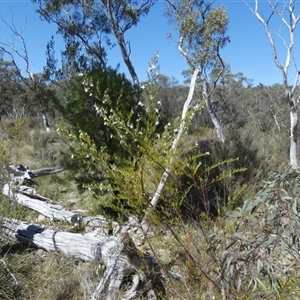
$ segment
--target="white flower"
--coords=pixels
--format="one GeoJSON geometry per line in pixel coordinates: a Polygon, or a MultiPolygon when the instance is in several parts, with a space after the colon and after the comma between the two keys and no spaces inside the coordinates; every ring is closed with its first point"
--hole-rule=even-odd
{"type": "Polygon", "coordinates": [[[161,101],[157,101],[157,104],[160,105],[162,104],[161,101]]]}
{"type": "Polygon", "coordinates": [[[154,69],[156,68],[155,64],[149,64],[148,73],[154,69]]]}
{"type": "Polygon", "coordinates": [[[82,77],[84,75],[81,71],[78,75],[78,76],[82,77]]]}
{"type": "Polygon", "coordinates": [[[137,105],[138,105],[142,107],[145,105],[143,104],[140,100],[137,105]]]}
{"type": "Polygon", "coordinates": [[[86,87],[84,88],[85,92],[88,92],[89,89],[86,87]]]}

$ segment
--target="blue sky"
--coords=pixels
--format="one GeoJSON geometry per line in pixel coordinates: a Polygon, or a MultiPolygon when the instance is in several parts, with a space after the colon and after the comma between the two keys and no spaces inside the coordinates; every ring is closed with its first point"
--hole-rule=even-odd
{"type": "MultiPolygon", "coordinates": [[[[227,9],[230,20],[228,35],[231,41],[222,52],[223,59],[230,64],[232,73],[243,72],[246,77],[253,80],[254,84],[262,83],[268,85],[282,82],[282,77],[280,72],[273,62],[271,49],[262,26],[245,5],[239,0],[223,1],[217,0],[217,4],[222,3],[227,9]]],[[[132,54],[131,58],[141,81],[146,80],[148,64],[154,54],[158,52],[161,73],[182,81],[181,72],[188,68],[183,58],[177,51],[177,39],[167,39],[167,34],[172,32],[172,27],[163,16],[164,6],[163,0],[159,0],[147,17],[142,19],[136,28],[130,30],[126,37],[131,43],[132,54]]],[[[29,0],[0,0],[0,15],[10,24],[13,17],[16,28],[22,31],[27,44],[30,61],[31,72],[37,72],[42,71],[45,61],[45,46],[53,34],[56,40],[56,51],[57,57],[63,48],[62,38],[56,34],[56,26],[40,20],[39,15],[35,12],[36,6],[29,0]]],[[[121,56],[119,48],[117,46],[108,54],[109,64],[114,67],[120,63],[120,71],[128,73],[121,56]]],[[[21,47],[16,38],[14,40],[10,31],[4,24],[0,22],[0,41],[14,42],[16,47],[21,47]]],[[[296,34],[296,43],[298,43],[295,53],[299,53],[296,59],[300,65],[300,29],[296,34]]],[[[274,29],[281,30],[280,23],[274,23],[274,29]]],[[[267,1],[262,1],[262,9],[266,9],[267,1]]],[[[278,57],[283,58],[281,51],[278,57]]],[[[297,9],[300,10],[300,2],[297,9]]]]}

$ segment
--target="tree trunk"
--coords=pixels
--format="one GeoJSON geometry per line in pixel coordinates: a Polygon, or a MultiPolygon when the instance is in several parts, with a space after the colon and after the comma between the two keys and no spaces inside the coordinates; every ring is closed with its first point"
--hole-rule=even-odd
{"type": "Polygon", "coordinates": [[[42,112],[42,117],[44,126],[47,132],[50,132],[51,131],[50,126],[48,120],[48,118],[46,112],[42,112]]]}
{"type": "MultiPolygon", "coordinates": [[[[172,144],[171,149],[173,152],[175,156],[178,143],[184,131],[186,124],[186,120],[187,116],[194,93],[196,84],[196,80],[200,70],[196,68],[193,73],[191,80],[188,97],[185,102],[183,107],[181,119],[178,132],[172,144]]],[[[165,186],[171,171],[170,167],[167,167],[163,174],[161,178],[158,186],[149,206],[147,210],[144,218],[141,225],[142,232],[139,234],[143,236],[148,232],[149,226],[149,219],[148,215],[156,206],[158,202],[162,192],[165,186]]],[[[171,165],[171,162],[168,163],[171,165]]]]}
{"type": "Polygon", "coordinates": [[[290,164],[293,169],[297,169],[298,168],[297,155],[297,138],[298,116],[297,107],[293,106],[292,108],[291,106],[290,117],[290,160],[290,164]]]}
{"type": "Polygon", "coordinates": [[[114,18],[112,10],[112,5],[110,0],[108,1],[103,1],[106,7],[107,12],[109,21],[111,25],[118,44],[120,48],[124,63],[126,65],[131,77],[132,77],[133,83],[135,87],[139,88],[139,80],[133,64],[131,60],[130,59],[130,51],[128,51],[124,37],[124,32],[118,27],[118,23],[114,18]]]}
{"type": "Polygon", "coordinates": [[[202,90],[203,97],[205,101],[207,110],[212,121],[214,125],[217,135],[218,139],[223,143],[225,142],[225,137],[224,137],[221,123],[217,116],[216,112],[211,102],[210,96],[208,93],[207,87],[207,83],[205,79],[203,78],[202,77],[203,83],[203,92],[202,90]]]}

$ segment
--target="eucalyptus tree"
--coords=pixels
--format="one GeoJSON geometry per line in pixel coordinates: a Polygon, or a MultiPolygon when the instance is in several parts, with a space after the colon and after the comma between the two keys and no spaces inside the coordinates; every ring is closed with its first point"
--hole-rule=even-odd
{"type": "Polygon", "coordinates": [[[202,97],[206,104],[207,109],[211,119],[215,127],[218,138],[221,142],[225,141],[221,123],[213,106],[211,97],[218,81],[227,67],[221,56],[220,51],[228,42],[229,38],[226,34],[229,19],[225,10],[223,7],[214,7],[214,1],[194,0],[183,0],[175,1],[167,0],[168,6],[167,15],[175,27],[180,36],[178,46],[179,51],[183,55],[191,70],[198,70],[199,77],[202,89],[202,97]]]}
{"type": "Polygon", "coordinates": [[[0,55],[0,115],[0,119],[2,115],[14,119],[23,116],[24,112],[24,103],[23,99],[24,92],[24,88],[20,79],[18,75],[18,72],[12,62],[4,60],[0,55]]]}
{"type": "Polygon", "coordinates": [[[98,63],[100,68],[105,69],[106,63],[107,47],[114,46],[110,35],[114,35],[121,51],[124,62],[127,67],[135,86],[139,86],[139,79],[134,66],[130,58],[131,51],[130,42],[125,40],[125,34],[128,30],[137,25],[141,18],[147,15],[156,0],[93,0],[89,1],[71,0],[33,0],[39,7],[38,11],[42,18],[50,22],[54,22],[58,27],[58,32],[62,34],[66,42],[66,51],[71,59],[76,54],[82,63],[77,65],[78,68],[88,65],[93,65],[94,68],[98,63]]]}
{"type": "Polygon", "coordinates": [[[22,101],[18,103],[21,106],[17,109],[23,111],[23,114],[27,112],[34,113],[38,112],[41,113],[43,121],[46,131],[50,131],[47,113],[49,111],[51,99],[54,97],[54,93],[46,84],[42,75],[40,74],[33,74],[31,70],[28,49],[23,35],[20,30],[17,29],[13,21],[9,24],[1,17],[3,23],[10,31],[12,33],[13,39],[18,39],[22,48],[18,48],[14,45],[14,41],[10,42],[4,40],[0,41],[0,52],[2,55],[2,65],[7,67],[6,71],[13,72],[16,83],[17,84],[22,87],[22,96],[21,94],[22,101]],[[25,72],[22,72],[21,61],[24,65],[25,72]],[[3,57],[5,57],[6,63],[4,63],[3,57]]]}
{"type": "Polygon", "coordinates": [[[255,0],[255,5],[252,7],[246,3],[250,10],[263,26],[271,47],[274,63],[279,69],[282,75],[283,84],[285,91],[286,102],[290,108],[290,150],[289,161],[292,168],[298,168],[297,151],[297,145],[298,139],[297,135],[298,127],[298,103],[300,99],[300,95],[297,96],[295,92],[298,84],[300,72],[300,68],[297,66],[294,55],[295,42],[297,26],[300,19],[299,7],[297,13],[296,8],[296,0],[280,1],[268,1],[269,11],[267,17],[264,16],[260,9],[259,1],[255,0]],[[284,26],[282,31],[281,27],[277,33],[272,29],[276,21],[281,23],[284,26]],[[281,59],[278,53],[281,49],[282,46],[285,50],[285,57],[281,59]],[[293,64],[294,66],[294,76],[290,77],[290,71],[293,64]]]}

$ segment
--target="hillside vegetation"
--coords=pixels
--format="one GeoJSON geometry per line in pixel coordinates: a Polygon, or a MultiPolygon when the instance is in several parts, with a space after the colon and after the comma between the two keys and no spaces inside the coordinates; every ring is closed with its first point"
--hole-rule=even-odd
{"type": "MultiPolygon", "coordinates": [[[[274,298],[299,297],[297,282],[299,274],[297,266],[299,241],[297,234],[299,223],[299,172],[289,168],[287,161],[288,147],[281,142],[286,136],[285,123],[280,129],[273,123],[261,127],[269,112],[261,110],[257,121],[244,117],[244,125],[240,127],[239,118],[234,118],[225,132],[228,140],[225,144],[218,142],[206,119],[206,111],[202,110],[194,117],[198,127],[191,123],[191,128],[182,138],[178,159],[173,159],[174,171],[162,196],[160,205],[153,216],[152,221],[156,234],[148,239],[143,249],[153,254],[161,266],[164,273],[168,299],[205,299],[209,297],[232,299],[274,298]]],[[[52,131],[47,133],[40,118],[25,115],[15,119],[1,118],[2,183],[8,181],[8,163],[29,165],[31,169],[54,166],[66,168],[63,173],[36,179],[34,186],[39,194],[50,198],[72,211],[84,215],[103,214],[122,223],[118,212],[129,215],[143,213],[145,197],[139,193],[141,176],[136,173],[136,164],[125,165],[127,158],[122,159],[114,170],[115,174],[112,178],[120,193],[116,195],[103,188],[110,183],[98,174],[94,174],[93,166],[85,164],[81,153],[88,153],[84,143],[74,152],[74,138],[64,134],[68,129],[53,130],[61,122],[57,117],[51,119],[52,131]],[[122,184],[122,177],[132,184],[122,184]],[[82,161],[77,161],[74,153],[79,156],[82,161]],[[123,207],[117,206],[121,198],[123,207]]],[[[1,298],[6,299],[86,299],[91,296],[102,274],[97,262],[83,262],[55,253],[48,253],[25,246],[10,243],[6,240],[1,241],[1,298]]],[[[79,229],[66,224],[54,222],[50,224],[33,212],[1,196],[1,216],[18,219],[71,231],[79,229]]],[[[154,164],[150,156],[143,159],[143,168],[154,171],[144,173],[142,186],[149,196],[155,190],[160,174],[160,165],[165,163],[166,156],[154,158],[159,162],[154,164]]],[[[277,85],[272,87],[241,88],[241,92],[258,98],[281,87],[277,85]]],[[[96,162],[96,168],[106,168],[101,163],[101,157],[96,156],[89,143],[89,148],[96,162]]],[[[235,109],[239,109],[237,101],[232,97],[235,109]]],[[[169,90],[160,88],[158,95],[169,90]]],[[[158,155],[147,145],[153,155],[158,155]]],[[[256,110],[255,104],[248,109],[256,110]]],[[[160,145],[159,153],[164,150],[160,145]]]]}
{"type": "Polygon", "coordinates": [[[294,32],[300,17],[295,15],[295,1],[270,7],[270,18],[277,16],[290,32],[291,44],[280,36],[287,51],[286,66],[281,65],[277,57],[269,22],[264,22],[258,11],[258,1],[251,11],[265,27],[274,55],[273,59],[283,76],[283,82],[269,86],[255,85],[241,73],[232,74],[229,65],[223,61],[221,53],[229,41],[227,34],[229,19],[224,7],[209,1],[195,0],[166,1],[165,15],[178,33],[178,49],[187,63],[186,83],[182,84],[160,73],[159,54],[155,53],[149,64],[147,81],[141,83],[130,55],[132,50],[124,34],[137,24],[156,4],[155,0],[132,1],[34,1],[42,18],[56,24],[65,44],[60,65],[55,57],[53,36],[46,47],[46,65],[42,73],[32,75],[25,41],[14,25],[5,24],[21,42],[23,52],[18,51],[12,44],[0,42],[0,181],[3,192],[0,196],[0,299],[104,299],[108,300],[151,299],[300,299],[299,276],[300,175],[297,159],[297,132],[300,71],[296,71],[294,84],[288,85],[288,75],[294,44],[294,32]],[[118,45],[131,79],[110,66],[106,55],[114,43],[118,45]],[[21,201],[20,194],[31,199],[42,199],[40,206],[50,204],[70,217],[57,217],[52,212],[47,214],[38,207],[21,201]],[[62,251],[55,237],[64,232],[63,246],[76,247],[74,252],[62,251]],[[26,64],[25,77],[16,59],[16,55],[26,64]],[[84,221],[88,218],[102,220],[89,226],[84,221]],[[89,251],[90,256],[78,255],[78,248],[89,251]],[[43,176],[42,168],[46,168],[52,176],[43,176]],[[37,237],[46,240],[35,243],[37,237]]]}

